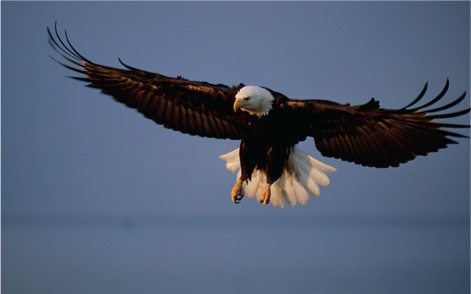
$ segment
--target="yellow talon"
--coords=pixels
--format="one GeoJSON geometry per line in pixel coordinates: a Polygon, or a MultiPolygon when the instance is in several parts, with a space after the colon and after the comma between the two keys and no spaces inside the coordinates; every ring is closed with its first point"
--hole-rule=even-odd
{"type": "Polygon", "coordinates": [[[260,202],[261,204],[266,205],[270,203],[271,190],[270,187],[272,185],[268,184],[267,184],[264,189],[262,193],[262,198],[261,196],[260,202]]]}
{"type": "Polygon", "coordinates": [[[241,178],[239,178],[234,185],[231,191],[231,199],[233,203],[239,204],[242,199],[244,196],[242,186],[243,186],[243,182],[241,178]]]}

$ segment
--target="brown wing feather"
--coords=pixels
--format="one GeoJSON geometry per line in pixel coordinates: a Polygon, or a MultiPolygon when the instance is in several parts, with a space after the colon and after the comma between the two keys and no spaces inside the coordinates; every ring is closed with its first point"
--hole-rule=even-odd
{"type": "Polygon", "coordinates": [[[337,158],[362,165],[374,167],[394,167],[413,159],[418,155],[426,155],[448,146],[446,145],[457,143],[451,138],[468,137],[445,129],[450,128],[469,128],[469,125],[449,124],[436,120],[464,115],[470,112],[470,108],[455,112],[440,114],[434,112],[446,110],[462,101],[466,93],[448,104],[429,110],[424,110],[424,108],[431,106],[442,99],[448,89],[448,79],[445,87],[437,97],[419,107],[412,108],[425,94],[427,85],[413,102],[406,107],[398,110],[380,109],[378,101],[371,99],[368,103],[357,106],[343,105],[328,101],[320,100],[289,100],[287,107],[304,117],[303,122],[309,124],[309,136],[314,137],[317,149],[325,156],[337,158]]]}
{"type": "Polygon", "coordinates": [[[240,86],[232,88],[224,85],[214,85],[209,83],[189,81],[182,78],[173,78],[162,75],[141,70],[127,65],[119,60],[126,69],[120,69],[97,64],[83,57],[71,44],[66,33],[64,42],[55,26],[54,35],[48,27],[49,43],[69,64],[58,62],[69,69],[84,75],[84,76],[72,78],[87,82],[89,87],[97,88],[129,107],[136,109],[148,118],[168,128],[192,135],[217,138],[241,139],[241,132],[238,119],[232,110],[235,94],[240,86]]]}

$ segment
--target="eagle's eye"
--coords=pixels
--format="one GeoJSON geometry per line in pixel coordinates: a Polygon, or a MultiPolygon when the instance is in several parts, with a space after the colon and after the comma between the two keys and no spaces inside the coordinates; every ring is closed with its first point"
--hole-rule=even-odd
{"type": "Polygon", "coordinates": [[[249,101],[251,97],[249,96],[244,98],[243,99],[243,100],[248,101],[249,101]]]}

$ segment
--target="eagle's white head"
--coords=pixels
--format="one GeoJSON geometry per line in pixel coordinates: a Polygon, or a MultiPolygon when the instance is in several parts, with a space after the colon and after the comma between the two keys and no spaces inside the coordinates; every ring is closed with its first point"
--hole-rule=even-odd
{"type": "Polygon", "coordinates": [[[266,89],[262,87],[256,86],[245,86],[239,90],[235,97],[235,101],[233,106],[234,110],[240,109],[254,115],[261,116],[266,115],[272,109],[272,105],[274,98],[272,94],[266,89]]]}

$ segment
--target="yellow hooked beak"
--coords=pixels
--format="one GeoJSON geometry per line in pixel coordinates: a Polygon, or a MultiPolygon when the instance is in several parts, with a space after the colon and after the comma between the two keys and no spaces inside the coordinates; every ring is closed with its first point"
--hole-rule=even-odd
{"type": "Polygon", "coordinates": [[[234,104],[233,105],[233,109],[235,113],[240,107],[241,109],[242,104],[241,106],[240,100],[235,100],[234,104]]]}

